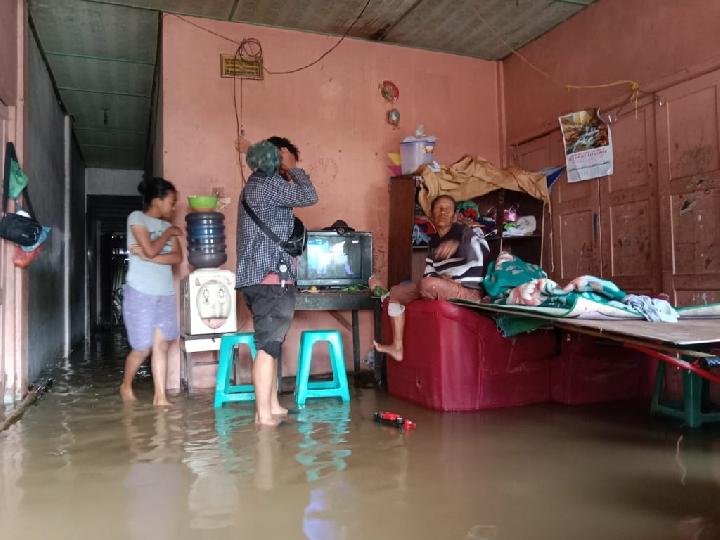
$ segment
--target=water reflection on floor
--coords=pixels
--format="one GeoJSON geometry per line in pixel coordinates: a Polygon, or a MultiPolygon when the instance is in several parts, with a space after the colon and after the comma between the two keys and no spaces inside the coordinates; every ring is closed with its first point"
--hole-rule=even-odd
{"type": "Polygon", "coordinates": [[[124,349],[120,341],[106,340],[57,369],[54,390],[0,438],[0,538],[51,539],[240,539],[493,539],[720,539],[720,429],[685,430],[670,420],[648,418],[646,406],[621,404],[574,408],[548,405],[466,414],[445,414],[428,411],[371,390],[356,390],[347,406],[333,400],[313,400],[303,412],[278,429],[255,429],[251,404],[238,404],[214,411],[210,393],[175,398],[175,406],[165,411],[151,407],[151,382],[145,370],[139,384],[140,404],[122,408],[116,393],[124,349]],[[372,422],[372,411],[379,409],[401,412],[419,423],[417,430],[408,434],[372,422]]]}

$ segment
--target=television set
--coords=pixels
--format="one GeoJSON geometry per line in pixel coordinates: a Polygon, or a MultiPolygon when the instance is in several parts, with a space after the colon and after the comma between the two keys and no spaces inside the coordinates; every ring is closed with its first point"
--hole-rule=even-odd
{"type": "Polygon", "coordinates": [[[343,288],[356,285],[366,285],[373,271],[372,252],[372,233],[348,231],[343,234],[333,231],[307,231],[307,248],[298,259],[297,274],[297,286],[301,288],[308,288],[314,286],[318,288],[343,288]]]}

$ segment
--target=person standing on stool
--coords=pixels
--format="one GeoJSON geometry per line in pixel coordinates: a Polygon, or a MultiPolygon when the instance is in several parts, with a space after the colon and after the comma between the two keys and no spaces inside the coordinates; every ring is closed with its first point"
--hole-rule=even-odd
{"type": "MultiPolygon", "coordinates": [[[[388,311],[391,321],[393,340],[391,344],[381,344],[374,342],[375,350],[389,355],[397,361],[403,361],[403,336],[405,317],[404,313],[406,305],[417,299],[442,300],[453,298],[480,302],[483,296],[483,283],[489,251],[489,247],[481,232],[455,221],[455,201],[450,195],[440,195],[431,202],[431,219],[437,232],[431,235],[423,278],[417,283],[403,283],[393,286],[389,292],[388,311]]],[[[376,284],[371,280],[369,284],[371,290],[376,284]]]]}
{"type": "Polygon", "coordinates": [[[253,317],[255,342],[257,353],[253,367],[253,383],[255,388],[256,424],[276,426],[280,421],[277,417],[289,412],[279,404],[277,392],[277,360],[294,315],[295,299],[295,272],[293,259],[282,247],[261,230],[243,207],[243,200],[262,222],[283,241],[290,237],[294,224],[293,208],[314,205],[318,200],[316,190],[306,172],[297,166],[297,149],[286,139],[281,140],[291,146],[281,149],[270,141],[263,141],[247,147],[247,163],[253,172],[241,194],[238,215],[236,288],[241,290],[253,317]]]}
{"type": "Polygon", "coordinates": [[[137,188],[143,198],[144,211],[133,211],[127,218],[127,240],[129,256],[129,266],[123,293],[123,317],[131,350],[126,359],[124,377],[119,391],[124,402],[136,400],[131,385],[136,372],[152,350],[151,366],[155,391],[153,404],[157,406],[167,406],[171,403],[166,399],[167,357],[169,343],[179,336],[177,317],[177,304],[172,271],[172,265],[182,262],[183,256],[177,237],[183,235],[182,229],[170,223],[177,199],[177,191],[173,184],[162,178],[153,177],[142,181],[137,188]]]}

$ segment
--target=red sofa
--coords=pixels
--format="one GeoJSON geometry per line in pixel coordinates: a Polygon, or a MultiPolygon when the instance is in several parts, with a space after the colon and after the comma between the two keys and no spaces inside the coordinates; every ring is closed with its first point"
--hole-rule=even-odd
{"type": "MultiPolygon", "coordinates": [[[[497,329],[493,319],[476,311],[443,301],[418,300],[407,306],[404,339],[404,359],[401,363],[387,358],[387,383],[390,394],[435,410],[450,411],[466,411],[515,406],[551,401],[567,404],[580,404],[632,398],[649,395],[652,362],[640,353],[617,346],[598,344],[594,338],[564,332],[559,335],[553,330],[542,330],[505,339],[497,329]]],[[[383,326],[384,340],[390,341],[390,323],[385,311],[383,326]]]]}

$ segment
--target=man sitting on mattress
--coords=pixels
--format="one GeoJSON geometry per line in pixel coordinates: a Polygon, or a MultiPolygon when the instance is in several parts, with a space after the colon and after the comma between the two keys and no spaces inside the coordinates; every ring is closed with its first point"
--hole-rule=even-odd
{"type": "MultiPolygon", "coordinates": [[[[386,353],[398,361],[403,361],[403,348],[404,310],[406,305],[416,299],[445,300],[452,298],[481,302],[484,292],[482,287],[489,254],[489,247],[479,231],[455,221],[455,200],[448,195],[440,195],[433,200],[431,206],[431,218],[437,232],[431,236],[424,275],[418,283],[401,283],[391,288],[389,294],[388,314],[391,318],[393,334],[393,343],[386,345],[375,343],[375,348],[380,352],[386,353]]],[[[375,287],[371,279],[370,288],[375,287]]]]}

